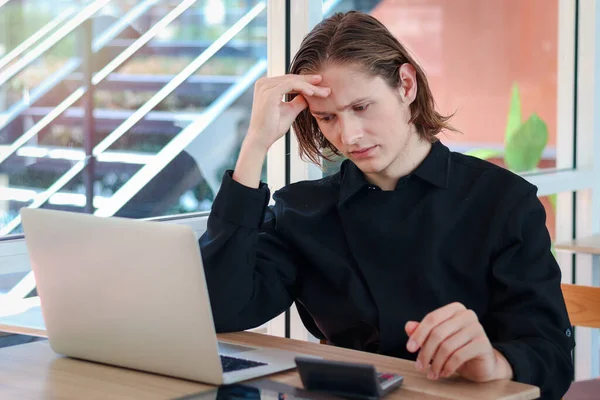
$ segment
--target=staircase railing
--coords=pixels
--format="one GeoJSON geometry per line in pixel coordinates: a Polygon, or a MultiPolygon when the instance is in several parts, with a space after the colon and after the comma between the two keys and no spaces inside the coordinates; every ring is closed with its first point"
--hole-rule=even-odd
{"type": "MultiPolygon", "coordinates": [[[[108,205],[96,210],[95,215],[104,216],[112,216],[124,205],[192,141],[200,134],[255,81],[267,71],[267,61],[262,59],[249,70],[243,77],[220,96],[193,122],[184,129],[153,157],[153,161],[143,167],[112,196],[108,205]]],[[[93,148],[92,157],[98,157],[127,132],[213,56],[266,8],[265,1],[259,3],[230,28],[210,46],[104,139],[93,148]]],[[[179,7],[189,8],[196,0],[190,0],[183,2],[145,34],[134,42],[100,71],[93,76],[92,84],[97,85],[137,51],[183,11],[179,7]],[[178,13],[171,20],[172,13],[178,13]],[[164,20],[169,22],[161,24],[164,20]]],[[[9,149],[0,155],[0,164],[7,158],[50,123],[59,115],[85,94],[85,88],[79,88],[66,99],[49,114],[18,139],[9,149]]],[[[66,185],[86,167],[88,160],[80,160],[61,176],[46,190],[37,194],[27,207],[34,208],[42,206],[54,194],[66,185]]],[[[17,216],[0,229],[0,235],[10,234],[20,223],[20,216],[17,216]]],[[[323,4],[323,11],[326,15],[341,0],[329,0],[323,4]]]]}
{"type": "Polygon", "coordinates": [[[16,47],[0,59],[0,70],[27,51],[34,45],[72,16],[76,10],[75,6],[68,8],[26,39],[16,47]]]}
{"type": "MultiPolygon", "coordinates": [[[[207,128],[210,124],[267,70],[267,61],[263,58],[243,76],[238,82],[233,85],[220,96],[193,122],[189,125],[154,157],[154,161],[147,164],[111,197],[111,204],[98,209],[94,214],[100,216],[112,216],[137,193],[148,182],[193,140],[207,128]]],[[[85,161],[80,161],[72,169],[62,176],[45,192],[43,197],[38,197],[37,202],[41,205],[80,172],[85,168],[85,161]]],[[[35,279],[32,272],[29,272],[23,280],[15,286],[14,301],[23,298],[35,288],[35,279]]],[[[94,154],[98,156],[117,140],[117,137],[113,137],[112,142],[101,142],[94,149],[94,154]]],[[[323,4],[323,14],[327,16],[340,0],[329,0],[323,4]]],[[[0,235],[10,233],[20,222],[20,218],[11,221],[11,229],[3,229],[0,235]]],[[[260,3],[250,13],[263,11],[265,3],[260,3]]],[[[195,61],[201,58],[206,58],[207,54],[202,53],[195,61]]],[[[216,52],[218,48],[211,49],[216,52]]],[[[181,78],[185,75],[179,75],[182,83],[181,78]]],[[[193,73],[192,70],[185,73],[193,73]]],[[[34,207],[33,203],[28,207],[34,207]]]]}
{"type": "Polygon", "coordinates": [[[96,210],[95,215],[105,217],[112,216],[132,198],[199,135],[209,126],[249,88],[253,85],[255,81],[265,74],[267,70],[267,59],[262,59],[249,70],[237,83],[233,85],[207,107],[197,119],[185,128],[162,149],[154,157],[152,161],[144,166],[136,173],[115,193],[111,197],[105,206],[96,210]]]}
{"type": "Polygon", "coordinates": [[[50,35],[24,56],[16,62],[7,68],[4,72],[0,72],[0,87],[25,68],[30,64],[76,29],[89,18],[113,0],[96,0],[79,12],[72,19],[50,35]]]}
{"type": "MultiPolygon", "coordinates": [[[[267,71],[267,59],[262,59],[249,70],[237,83],[233,85],[213,102],[200,116],[200,117],[185,128],[160,151],[154,157],[153,161],[143,167],[133,176],[115,193],[111,197],[107,205],[97,210],[93,215],[107,217],[114,215],[144,187],[152,179],[212,123],[257,80],[267,71]]],[[[323,14],[327,15],[341,0],[329,0],[323,3],[323,14]]]]}
{"type": "MultiPolygon", "coordinates": [[[[22,99],[11,107],[0,119],[0,130],[12,122],[34,103],[41,98],[76,70],[82,64],[81,57],[71,59],[58,71],[48,77],[39,85],[34,89],[29,92],[27,98],[22,99]]],[[[133,8],[122,17],[114,23],[94,41],[92,51],[97,52],[118,36],[118,35],[134,21],[147,12],[147,11],[160,0],[145,0],[133,8]]]]}
{"type": "MultiPolygon", "coordinates": [[[[104,139],[94,147],[92,156],[96,157],[107,149],[132,128],[135,124],[141,120],[157,105],[173,92],[178,87],[222,48],[265,9],[266,5],[264,1],[256,5],[195,59],[172,79],[169,83],[161,89],[104,139]]],[[[87,159],[76,163],[53,183],[49,188],[35,196],[33,200],[27,207],[32,208],[37,208],[44,204],[50,197],[67,184],[86,167],[87,159]]],[[[20,216],[16,216],[0,229],[0,235],[6,235],[13,231],[21,222],[20,216]]],[[[103,69],[96,74],[104,78],[109,74],[103,69]]],[[[195,1],[182,2],[179,7],[190,4],[195,1]]],[[[206,118],[206,112],[200,115],[199,120],[206,118]]],[[[143,39],[145,34],[130,46],[136,46],[136,42],[143,39]]],[[[110,63],[105,68],[110,66],[117,68],[117,64],[110,63]]],[[[96,85],[100,81],[93,80],[96,85]]],[[[128,52],[129,48],[122,53],[128,52]]],[[[28,141],[24,139],[23,144],[28,141]]],[[[159,30],[164,28],[159,26],[159,30]]],[[[121,56],[117,56],[116,61],[121,56]]],[[[74,92],[70,97],[78,92],[74,92]]]]}
{"type": "MultiPolygon", "coordinates": [[[[154,38],[163,29],[192,5],[194,4],[196,0],[184,0],[143,35],[132,43],[132,44],[102,69],[93,75],[91,85],[96,86],[110,74],[131,57],[144,45],[154,38]]],[[[70,95],[23,134],[5,150],[0,155],[0,164],[1,164],[51,123],[66,110],[83,97],[87,91],[86,87],[81,86],[70,94],[70,95]]]]}

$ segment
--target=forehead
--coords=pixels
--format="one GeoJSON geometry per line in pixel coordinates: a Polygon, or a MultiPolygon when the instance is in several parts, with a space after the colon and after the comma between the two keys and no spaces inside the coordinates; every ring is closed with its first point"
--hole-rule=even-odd
{"type": "Polygon", "coordinates": [[[356,66],[329,65],[319,71],[323,78],[319,86],[322,86],[331,88],[331,93],[327,98],[309,97],[307,99],[310,109],[318,111],[333,111],[332,108],[337,108],[345,106],[354,101],[360,98],[371,97],[382,94],[382,90],[392,91],[381,77],[369,75],[356,66]]]}
{"type": "Polygon", "coordinates": [[[351,65],[337,65],[335,64],[326,66],[319,71],[323,78],[320,84],[322,86],[327,86],[338,92],[349,91],[357,87],[370,86],[376,78],[366,73],[359,67],[351,65]]]}

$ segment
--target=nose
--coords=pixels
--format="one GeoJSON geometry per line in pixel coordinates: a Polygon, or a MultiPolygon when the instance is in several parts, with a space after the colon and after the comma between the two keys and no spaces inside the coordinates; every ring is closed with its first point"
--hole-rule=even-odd
{"type": "Polygon", "coordinates": [[[339,126],[341,137],[342,143],[347,146],[353,145],[359,142],[363,135],[362,125],[357,121],[355,119],[346,117],[347,118],[339,118],[339,126]]]}

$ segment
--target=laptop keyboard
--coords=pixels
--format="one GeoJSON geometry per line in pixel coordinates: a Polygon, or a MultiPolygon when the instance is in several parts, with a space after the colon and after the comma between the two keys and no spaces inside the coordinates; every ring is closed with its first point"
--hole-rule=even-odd
{"type": "Polygon", "coordinates": [[[266,363],[259,362],[242,359],[226,356],[220,355],[223,371],[224,373],[234,371],[246,369],[260,366],[267,365],[266,363]]]}

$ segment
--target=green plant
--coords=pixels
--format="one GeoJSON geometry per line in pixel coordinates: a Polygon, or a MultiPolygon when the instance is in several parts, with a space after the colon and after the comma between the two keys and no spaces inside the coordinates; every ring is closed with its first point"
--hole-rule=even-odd
{"type": "MultiPolygon", "coordinates": [[[[502,158],[506,168],[516,173],[535,171],[540,163],[544,149],[548,141],[548,130],[547,125],[536,113],[532,113],[527,120],[523,121],[521,109],[521,101],[518,86],[515,82],[513,85],[505,133],[504,146],[504,152],[493,149],[475,149],[464,153],[486,160],[494,158],[502,158]]],[[[556,194],[547,196],[553,211],[556,211],[556,203],[557,199],[556,194]]],[[[551,250],[555,253],[554,248],[554,243],[551,250]]]]}
{"type": "Polygon", "coordinates": [[[493,149],[476,149],[465,153],[483,159],[487,159],[503,157],[504,163],[507,169],[517,173],[532,171],[537,168],[541,160],[544,149],[548,141],[548,129],[546,124],[536,113],[532,113],[525,121],[522,120],[521,103],[519,91],[517,84],[513,84],[510,106],[508,115],[504,141],[504,152],[493,149]]]}

